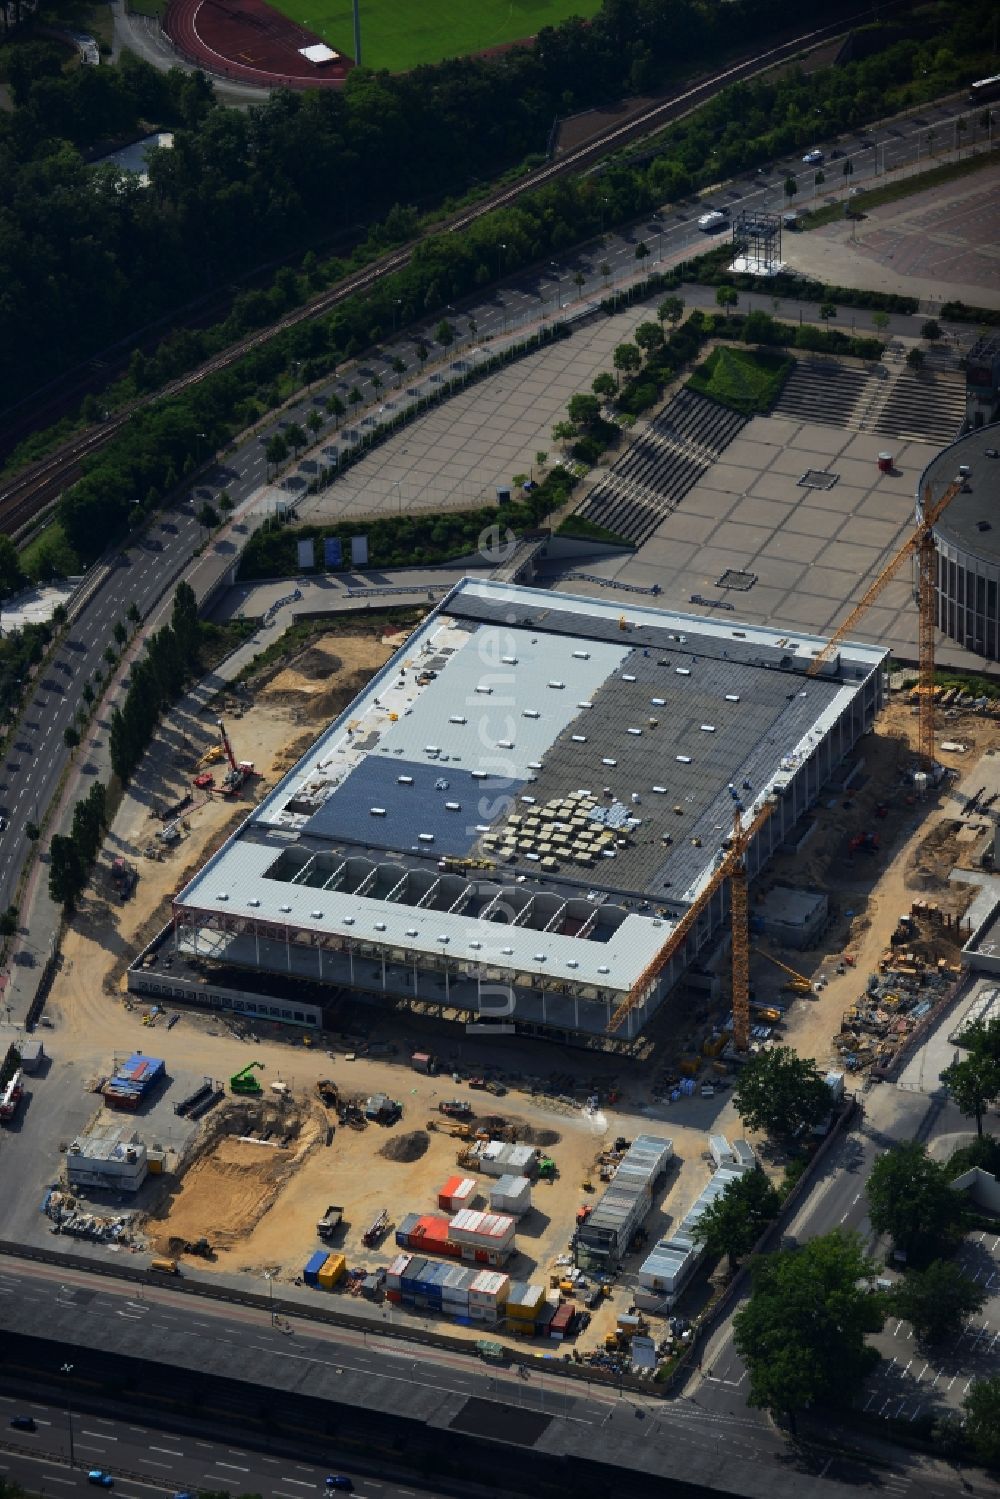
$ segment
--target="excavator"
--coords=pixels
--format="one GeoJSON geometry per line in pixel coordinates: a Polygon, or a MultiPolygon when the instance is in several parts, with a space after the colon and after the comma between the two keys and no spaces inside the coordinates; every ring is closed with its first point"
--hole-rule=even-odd
{"type": "Polygon", "coordinates": [[[222,788],[223,796],[235,796],[242,788],[247,779],[255,775],[254,763],[247,761],[236,761],[224,723],[220,718],[218,723],[224,755],[230,767],[223,779],[222,788]]]}
{"type": "Polygon", "coordinates": [[[782,986],[783,990],[800,995],[809,995],[813,993],[813,986],[812,981],[755,944],[751,950],[756,953],[788,976],[790,981],[782,986]]]}
{"type": "Polygon", "coordinates": [[[255,1070],[264,1071],[264,1064],[259,1061],[252,1061],[230,1077],[230,1087],[233,1094],[246,1095],[260,1095],[263,1091],[260,1083],[254,1075],[255,1070]]]}

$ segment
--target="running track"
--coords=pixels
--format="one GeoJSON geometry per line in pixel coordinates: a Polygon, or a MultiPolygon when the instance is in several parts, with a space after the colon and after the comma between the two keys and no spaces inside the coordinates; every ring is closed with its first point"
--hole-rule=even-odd
{"type": "MultiPolygon", "coordinates": [[[[164,22],[164,31],[179,52],[189,61],[209,73],[267,88],[283,86],[294,88],[339,87],[343,82],[348,67],[339,66],[318,70],[297,54],[296,47],[321,40],[289,21],[284,39],[265,33],[252,23],[242,26],[209,0],[170,0],[164,22]],[[241,54],[252,60],[241,61],[241,54]]],[[[268,14],[267,5],[248,0],[238,8],[245,13],[268,14]]]]}

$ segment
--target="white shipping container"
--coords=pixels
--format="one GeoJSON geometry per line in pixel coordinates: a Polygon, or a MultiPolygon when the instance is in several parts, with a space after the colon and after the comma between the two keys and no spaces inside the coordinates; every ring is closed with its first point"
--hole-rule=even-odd
{"type": "Polygon", "coordinates": [[[500,1178],[489,1193],[490,1209],[496,1212],[517,1217],[522,1216],[531,1209],[531,1181],[526,1177],[507,1174],[500,1178]]]}
{"type": "Polygon", "coordinates": [[[501,1301],[506,1301],[509,1290],[510,1282],[507,1275],[493,1271],[480,1271],[475,1277],[469,1287],[469,1296],[470,1306],[474,1304],[496,1304],[501,1301]]]}

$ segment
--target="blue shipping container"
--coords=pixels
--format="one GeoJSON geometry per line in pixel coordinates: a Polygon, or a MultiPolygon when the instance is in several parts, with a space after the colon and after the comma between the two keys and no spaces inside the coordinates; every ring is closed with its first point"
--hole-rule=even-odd
{"type": "Polygon", "coordinates": [[[303,1278],[307,1285],[318,1286],[318,1273],[329,1257],[328,1250],[314,1252],[304,1267],[303,1278]]]}

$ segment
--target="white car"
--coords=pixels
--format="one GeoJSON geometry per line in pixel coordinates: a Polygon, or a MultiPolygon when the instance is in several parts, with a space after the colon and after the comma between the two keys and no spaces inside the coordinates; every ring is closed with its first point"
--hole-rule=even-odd
{"type": "Polygon", "coordinates": [[[727,225],[727,216],[719,210],[711,210],[698,218],[698,228],[706,232],[712,231],[727,225]]]}
{"type": "Polygon", "coordinates": [[[806,153],[802,159],[803,163],[807,165],[819,165],[823,163],[825,159],[824,153],[818,149],[813,149],[806,153]]]}

